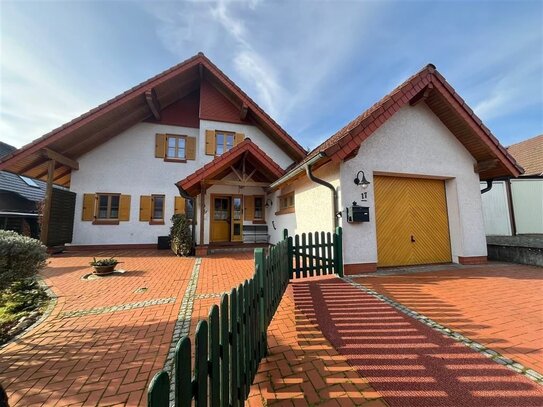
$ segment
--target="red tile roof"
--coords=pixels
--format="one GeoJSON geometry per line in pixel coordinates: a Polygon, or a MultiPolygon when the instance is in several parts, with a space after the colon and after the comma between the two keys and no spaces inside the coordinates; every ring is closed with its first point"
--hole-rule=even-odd
{"type": "MultiPolygon", "coordinates": [[[[503,166],[501,170],[505,175],[519,176],[523,170],[497,139],[475,114],[472,110],[445,79],[436,69],[434,65],[429,64],[404,82],[309,153],[301,162],[288,172],[294,171],[319,153],[323,153],[328,157],[338,161],[356,154],[362,142],[366,139],[397,111],[429,89],[428,94],[439,95],[439,100],[435,99],[435,104],[445,105],[459,117],[469,129],[470,135],[479,138],[484,146],[485,151],[493,156],[487,158],[498,158],[503,166]]],[[[475,146],[466,148],[474,155],[475,146]]],[[[483,156],[482,151],[477,150],[478,155],[483,156]]],[[[441,116],[442,121],[448,117],[441,116]]]]}
{"type": "Polygon", "coordinates": [[[305,157],[306,151],[256,103],[201,52],[175,66],[139,84],[65,124],[0,159],[0,169],[33,176],[42,171],[37,167],[43,167],[46,160],[41,157],[40,150],[46,147],[54,150],[71,158],[77,158],[80,154],[71,154],[71,150],[79,150],[77,145],[82,144],[94,148],[94,139],[97,145],[123,130],[149,117],[150,113],[145,101],[145,92],[171,82],[182,83],[183,75],[187,75],[204,71],[216,80],[222,87],[233,95],[242,105],[246,105],[251,113],[281,147],[296,161],[305,157]]]}
{"type": "Polygon", "coordinates": [[[281,177],[285,171],[270,157],[247,137],[244,141],[221,155],[216,157],[210,162],[189,175],[184,179],[175,184],[184,190],[188,193],[193,196],[197,195],[200,191],[200,185],[202,181],[209,180],[221,173],[239,160],[246,152],[257,161],[259,165],[257,169],[259,173],[263,174],[271,183],[281,177]]]}
{"type": "Polygon", "coordinates": [[[525,170],[524,176],[531,176],[535,175],[539,176],[543,176],[543,134],[532,138],[512,145],[507,148],[508,152],[516,159],[525,170]]]}

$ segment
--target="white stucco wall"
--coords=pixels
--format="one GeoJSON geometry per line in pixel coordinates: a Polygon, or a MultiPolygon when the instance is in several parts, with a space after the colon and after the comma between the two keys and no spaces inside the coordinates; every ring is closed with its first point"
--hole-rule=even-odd
{"type": "MultiPolygon", "coordinates": [[[[78,159],[80,169],[72,173],[70,189],[77,194],[76,200],[73,245],[111,244],[156,244],[158,236],[168,235],[170,226],[170,219],[174,211],[174,197],[180,195],[174,184],[212,160],[213,156],[205,155],[205,129],[212,129],[239,132],[243,133],[262,149],[284,169],[293,161],[277,145],[256,127],[252,126],[202,120],[198,129],[147,123],[140,123],[116,136],[78,159]],[[130,220],[116,225],[94,225],[90,222],[81,221],[83,193],[107,192],[131,195],[130,220]],[[197,137],[197,146],[196,160],[189,160],[185,163],[166,162],[160,158],[155,158],[155,133],[178,134],[197,137]],[[166,195],[165,208],[165,225],[151,225],[147,222],[139,222],[139,199],[141,195],[162,194],[166,195]]],[[[207,213],[205,231],[209,233],[209,215],[207,213]]],[[[208,191],[214,191],[228,192],[215,186],[208,191]]],[[[229,187],[230,193],[237,193],[238,188],[229,187]]],[[[209,194],[205,206],[209,209],[209,194]]],[[[200,229],[197,225],[196,230],[198,236],[200,229]]]]}
{"type": "Polygon", "coordinates": [[[407,106],[402,109],[386,122],[367,140],[363,143],[356,157],[341,164],[342,209],[353,201],[360,202],[361,188],[354,185],[353,180],[359,170],[364,170],[367,178],[372,183],[368,189],[368,200],[364,205],[370,207],[370,222],[353,224],[343,222],[344,242],[344,264],[377,263],[377,253],[373,177],[380,174],[400,175],[416,177],[437,177],[445,180],[453,261],[458,262],[458,256],[487,256],[478,173],[474,172],[473,167],[475,160],[465,148],[432,112],[425,104],[421,103],[415,107],[407,106]]]}
{"type": "MultiPolygon", "coordinates": [[[[270,217],[274,222],[277,230],[273,230],[273,225],[269,221],[270,231],[270,242],[275,243],[282,239],[283,228],[288,229],[290,235],[317,231],[334,232],[333,207],[332,193],[329,188],[315,183],[309,180],[305,174],[302,177],[290,185],[274,193],[271,197],[274,203],[273,207],[269,209],[270,217]],[[295,212],[291,214],[275,215],[279,207],[278,197],[293,190],[295,191],[295,212]]],[[[313,172],[315,176],[332,184],[338,192],[341,203],[341,191],[339,175],[339,164],[329,163],[313,172]]]]}

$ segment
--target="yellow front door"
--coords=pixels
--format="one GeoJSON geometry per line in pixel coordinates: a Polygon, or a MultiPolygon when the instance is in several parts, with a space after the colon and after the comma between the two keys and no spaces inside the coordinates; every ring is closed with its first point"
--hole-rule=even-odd
{"type": "Polygon", "coordinates": [[[212,205],[210,231],[210,242],[225,242],[230,241],[230,224],[231,220],[230,209],[230,197],[222,196],[212,196],[212,205]]]}
{"type": "Polygon", "coordinates": [[[378,261],[379,267],[440,263],[451,262],[451,254],[445,189],[444,180],[375,176],[374,181],[378,261]]]}

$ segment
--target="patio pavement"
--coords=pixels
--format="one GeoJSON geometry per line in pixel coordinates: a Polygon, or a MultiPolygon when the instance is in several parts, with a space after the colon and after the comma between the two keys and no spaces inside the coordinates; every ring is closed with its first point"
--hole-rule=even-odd
{"type": "Polygon", "coordinates": [[[409,273],[367,276],[353,280],[388,297],[494,350],[543,374],[543,267],[493,262],[486,265],[457,267],[434,266],[434,271],[409,273]]]}
{"type": "MultiPolygon", "coordinates": [[[[46,319],[21,338],[0,349],[0,382],[6,387],[12,406],[112,405],[127,406],[146,405],[146,388],[152,376],[168,364],[172,341],[185,332],[193,333],[198,319],[206,318],[211,305],[218,303],[221,295],[253,274],[252,252],[220,254],[200,259],[175,257],[167,251],[149,251],[75,252],[53,257],[43,276],[58,298],[55,308],[46,319]],[[92,271],[88,263],[92,256],[103,257],[115,256],[123,263],[118,267],[127,271],[123,274],[87,281],[80,278],[92,271]]],[[[323,335],[316,321],[307,315],[307,299],[295,296],[290,286],[269,329],[269,355],[261,364],[247,404],[252,406],[275,405],[361,405],[365,407],[384,407],[388,405],[374,388],[323,335]]],[[[532,287],[523,286],[519,288],[532,293],[532,287]]],[[[370,277],[376,282],[382,277],[370,277]]]]}

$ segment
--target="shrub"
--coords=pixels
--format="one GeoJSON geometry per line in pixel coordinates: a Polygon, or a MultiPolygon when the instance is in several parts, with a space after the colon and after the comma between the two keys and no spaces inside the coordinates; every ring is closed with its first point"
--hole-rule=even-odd
{"type": "Polygon", "coordinates": [[[12,231],[0,230],[0,289],[7,287],[13,282],[22,280],[26,278],[32,277],[46,265],[47,253],[46,247],[38,240],[24,236],[12,231]]]}
{"type": "Polygon", "coordinates": [[[190,222],[184,214],[176,214],[171,219],[173,224],[170,230],[171,247],[174,252],[175,253],[180,256],[188,256],[191,254],[193,245],[190,222]]]}

